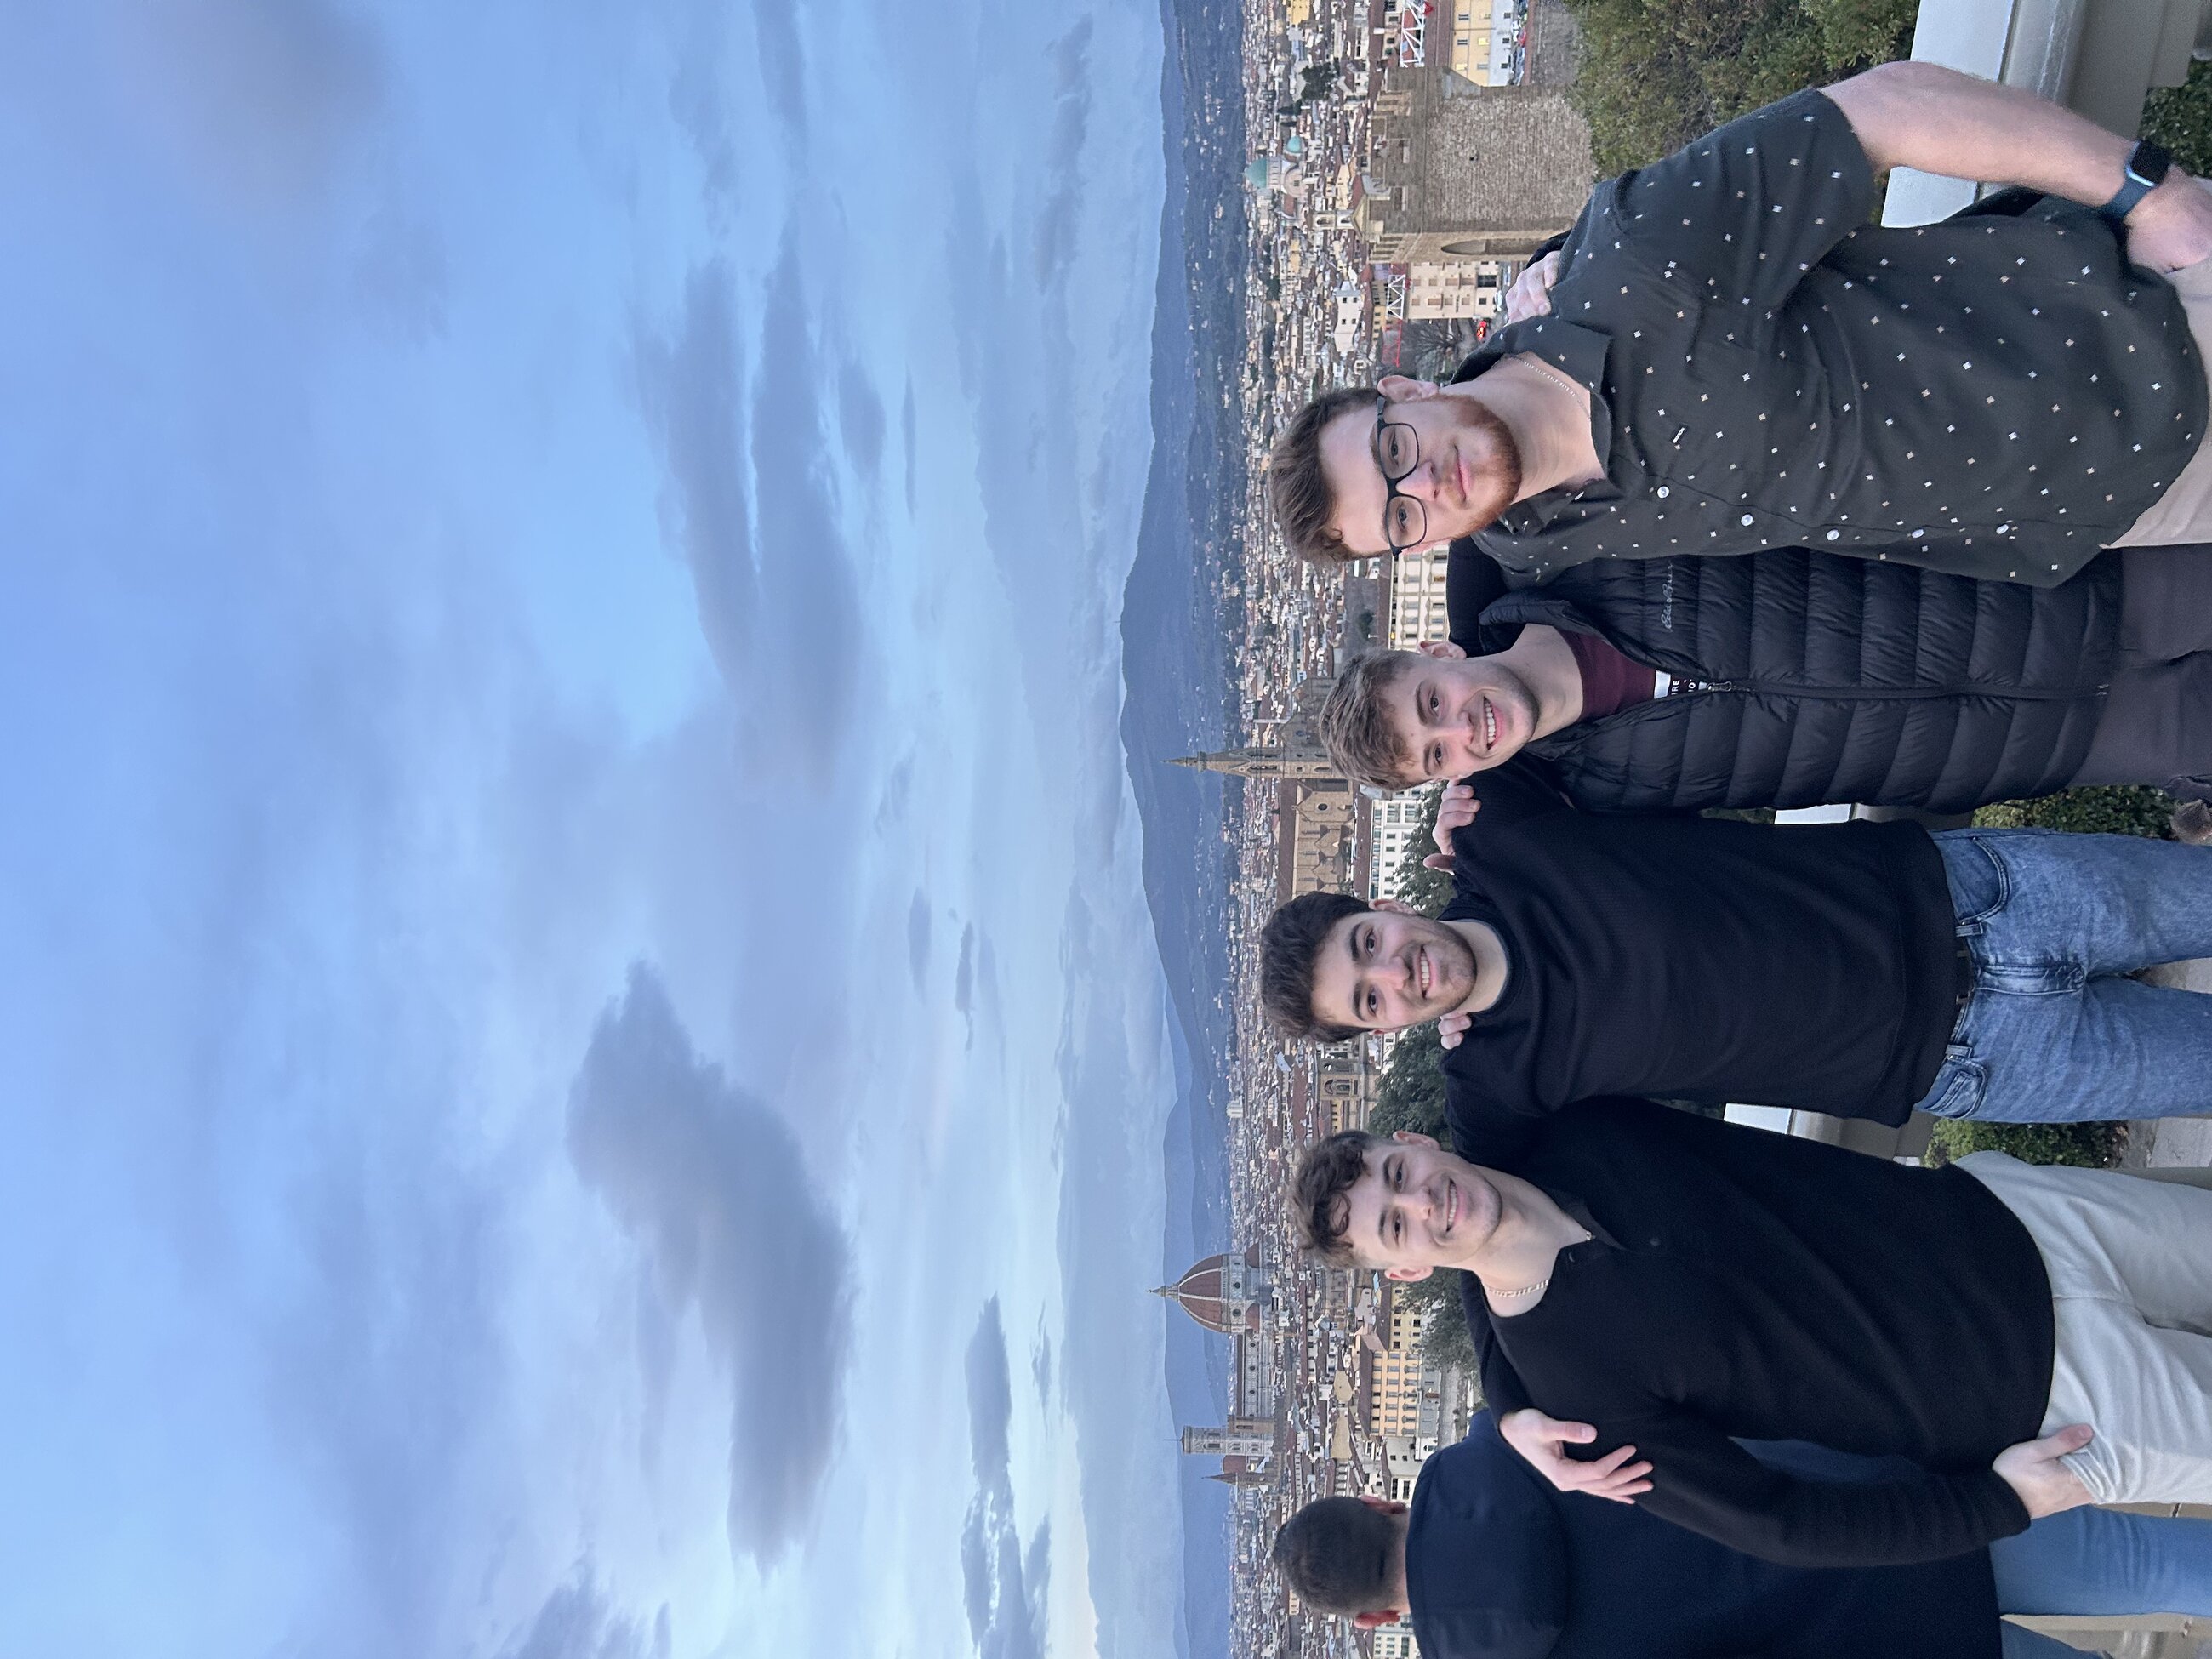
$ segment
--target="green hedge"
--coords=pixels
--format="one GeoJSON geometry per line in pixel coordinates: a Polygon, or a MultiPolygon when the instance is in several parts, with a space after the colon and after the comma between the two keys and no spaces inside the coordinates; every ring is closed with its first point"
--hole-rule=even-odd
{"type": "Polygon", "coordinates": [[[1982,808],[1972,816],[1975,826],[1988,828],[2039,828],[2081,833],[2114,833],[2172,839],[2171,817],[2176,801],[2159,790],[2136,785],[2082,787],[2031,800],[2001,802],[1982,808]]]}
{"type": "Polygon", "coordinates": [[[1908,52],[1919,0],[1565,0],[1583,29],[1579,72],[1570,94],[1589,122],[1595,165],[1602,176],[1655,161],[1729,118],[1810,85],[1822,85],[1908,52]]]}
{"type": "Polygon", "coordinates": [[[2194,175],[2212,175],[2212,64],[2195,62],[2183,87],[2152,90],[2146,103],[2139,136],[2154,139],[2172,152],[2179,164],[2194,175]]]}
{"type": "MultiPolygon", "coordinates": [[[[1590,123],[1596,167],[1601,177],[1658,159],[1727,119],[1808,85],[1823,85],[1909,52],[1919,0],[1565,0],[1583,28],[1580,72],[1570,94],[1590,123]]],[[[2212,176],[2212,64],[2197,63],[2184,86],[2150,93],[2139,131],[2171,149],[2182,167],[2198,176],[2212,176]]]]}
{"type": "Polygon", "coordinates": [[[1946,1164],[1976,1151],[2001,1151],[2027,1163],[2108,1168],[2116,1165],[2126,1143],[2126,1124],[2104,1121],[2048,1124],[2016,1124],[1944,1119],[1935,1126],[1925,1161],[1934,1165],[1946,1164]]]}

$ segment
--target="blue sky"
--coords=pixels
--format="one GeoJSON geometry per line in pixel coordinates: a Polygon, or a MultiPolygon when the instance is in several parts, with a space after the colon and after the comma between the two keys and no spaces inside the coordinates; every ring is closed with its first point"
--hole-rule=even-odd
{"type": "Polygon", "coordinates": [[[0,1624],[17,1653],[372,1656],[1161,1654],[1176,1647],[1182,1544],[1156,1279],[1171,1062],[1119,738],[1119,611],[1148,461],[1147,364],[1162,191],[1159,13],[1148,4],[651,3],[649,0],[90,0],[72,7],[0,4],[0,191],[12,252],[0,264],[0,687],[9,798],[0,821],[2,1410],[10,1420],[0,1624]]]}

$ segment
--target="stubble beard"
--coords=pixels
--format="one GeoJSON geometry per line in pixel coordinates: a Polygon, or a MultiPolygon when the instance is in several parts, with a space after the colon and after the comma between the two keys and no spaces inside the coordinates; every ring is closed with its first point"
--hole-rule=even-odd
{"type": "Polygon", "coordinates": [[[1472,535],[1488,528],[1520,497],[1523,472],[1522,458],[1514,434],[1502,417],[1479,399],[1468,397],[1462,420],[1472,441],[1462,441],[1462,449],[1468,453],[1471,491],[1466,510],[1469,520],[1457,535],[1472,535]]]}

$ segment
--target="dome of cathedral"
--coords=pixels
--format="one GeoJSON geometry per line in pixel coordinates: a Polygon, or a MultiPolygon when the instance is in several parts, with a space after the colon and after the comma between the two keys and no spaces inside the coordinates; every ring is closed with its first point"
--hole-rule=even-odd
{"type": "Polygon", "coordinates": [[[1216,1254],[1194,1263],[1173,1285],[1160,1287],[1158,1293],[1177,1302],[1198,1323],[1208,1329],[1226,1334],[1258,1328],[1258,1310],[1252,1302],[1249,1284],[1250,1270],[1257,1265],[1250,1251],[1233,1255],[1216,1254]]]}

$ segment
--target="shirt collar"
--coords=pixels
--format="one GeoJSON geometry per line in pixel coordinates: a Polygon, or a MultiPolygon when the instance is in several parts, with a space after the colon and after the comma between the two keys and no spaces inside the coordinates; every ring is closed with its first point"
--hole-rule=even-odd
{"type": "Polygon", "coordinates": [[[1613,443],[1613,422],[1606,388],[1606,365],[1612,342],[1609,333],[1549,315],[1505,325],[1494,331],[1453,374],[1453,384],[1468,382],[1507,356],[1524,353],[1540,357],[1559,368],[1588,390],[1591,399],[1591,435],[1595,453],[1606,459],[1607,478],[1583,485],[1546,491],[1507,508],[1497,522],[1510,536],[1538,534],[1566,508],[1578,501],[1620,499],[1623,493],[1618,481],[1624,458],[1614,455],[1613,443]]]}

